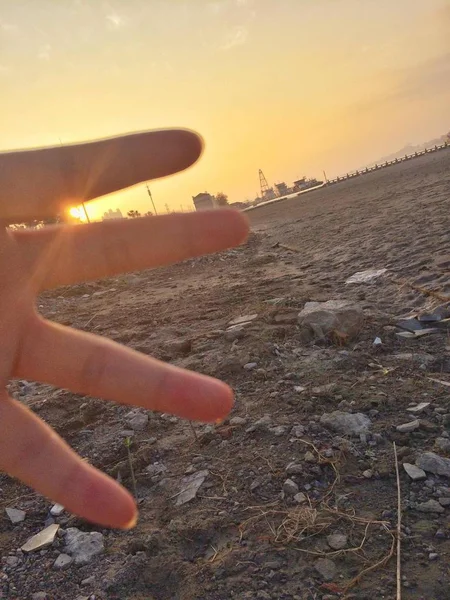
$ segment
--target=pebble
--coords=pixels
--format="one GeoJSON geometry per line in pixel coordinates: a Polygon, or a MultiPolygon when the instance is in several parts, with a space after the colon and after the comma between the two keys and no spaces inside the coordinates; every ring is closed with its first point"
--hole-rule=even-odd
{"type": "Polygon", "coordinates": [[[69,528],[66,530],[65,541],[65,550],[74,560],[77,565],[89,564],[94,556],[98,555],[104,551],[104,546],[103,535],[99,532],[92,532],[86,533],[81,531],[76,528],[69,528]]]}
{"type": "Polygon", "coordinates": [[[73,562],[73,558],[67,554],[61,553],[56,559],[54,563],[54,568],[60,570],[64,570],[68,568],[73,562]]]}
{"type": "Polygon", "coordinates": [[[288,464],[285,470],[288,475],[292,475],[301,474],[303,473],[303,467],[302,465],[298,463],[293,462],[288,464]]]}
{"type": "Polygon", "coordinates": [[[257,368],[258,364],[255,362],[249,362],[251,363],[246,363],[243,368],[248,371],[253,370],[256,368],[257,368]]]}
{"type": "Polygon", "coordinates": [[[299,488],[297,484],[291,479],[286,479],[283,485],[283,491],[286,495],[290,496],[294,496],[299,492],[299,488]]]}
{"type": "Polygon", "coordinates": [[[299,504],[305,503],[308,499],[306,495],[304,493],[300,492],[294,495],[294,501],[298,503],[299,504]]]}
{"type": "Polygon", "coordinates": [[[409,433],[414,431],[420,428],[420,424],[419,420],[415,420],[401,425],[396,426],[396,431],[402,433],[409,433]]]}
{"type": "Polygon", "coordinates": [[[128,426],[135,431],[143,431],[146,427],[149,421],[149,417],[147,413],[132,411],[130,411],[125,417],[126,422],[128,426]]]}
{"type": "Polygon", "coordinates": [[[246,425],[247,421],[248,420],[242,417],[236,416],[234,417],[232,417],[229,422],[231,426],[237,426],[246,425]]]}
{"type": "Polygon", "coordinates": [[[408,463],[403,463],[403,467],[405,471],[412,480],[415,481],[426,479],[426,472],[415,465],[408,463]]]}
{"type": "Polygon", "coordinates": [[[363,477],[367,479],[371,479],[373,476],[373,474],[372,470],[368,469],[362,472],[363,476],[363,477]]]}
{"type": "Polygon", "coordinates": [[[340,411],[333,411],[335,412],[323,414],[319,422],[326,427],[333,430],[342,435],[355,435],[359,436],[362,433],[367,433],[371,423],[370,419],[365,414],[359,413],[351,413],[340,411]]]}
{"type": "Polygon", "coordinates": [[[37,593],[33,593],[31,597],[32,600],[48,600],[49,598],[48,594],[45,592],[35,592],[37,593]]]}
{"type": "Polygon", "coordinates": [[[433,474],[445,476],[450,478],[450,459],[442,457],[432,452],[424,452],[418,457],[416,461],[416,465],[422,469],[433,474]]]}
{"type": "Polygon", "coordinates": [[[446,452],[450,453],[450,439],[442,437],[440,437],[436,439],[435,444],[438,449],[444,452],[446,452]]]}
{"type": "Polygon", "coordinates": [[[296,425],[292,427],[290,434],[298,438],[302,437],[305,433],[305,428],[301,425],[296,425]]]}
{"type": "Polygon", "coordinates": [[[287,429],[285,426],[281,425],[274,427],[269,430],[271,433],[277,437],[281,437],[282,436],[286,433],[287,429]]]}
{"type": "Polygon", "coordinates": [[[332,581],[336,575],[337,571],[336,565],[332,560],[324,558],[320,558],[313,564],[316,570],[324,581],[332,581]]]}
{"type": "Polygon", "coordinates": [[[53,516],[57,516],[55,517],[61,516],[65,509],[63,508],[65,507],[60,504],[55,504],[51,507],[50,512],[50,514],[53,516]]]}
{"type": "Polygon", "coordinates": [[[20,560],[17,556],[8,556],[6,559],[6,566],[11,567],[9,568],[14,568],[19,564],[20,560]]]}
{"type": "Polygon", "coordinates": [[[94,575],[91,576],[82,580],[81,582],[81,586],[84,587],[88,586],[93,585],[96,583],[96,576],[94,575]]]}
{"type": "Polygon", "coordinates": [[[440,503],[433,499],[428,500],[428,501],[421,503],[417,505],[417,510],[421,512],[430,513],[443,513],[445,509],[442,507],[440,503]]]}
{"type": "Polygon", "coordinates": [[[430,561],[433,561],[439,558],[439,554],[435,553],[430,553],[428,557],[430,561]]]}
{"type": "Polygon", "coordinates": [[[348,539],[346,535],[337,533],[338,534],[332,534],[328,536],[327,537],[327,542],[330,547],[334,550],[340,550],[346,547],[348,539]]]}
{"type": "Polygon", "coordinates": [[[446,497],[440,497],[439,500],[440,505],[444,507],[450,506],[450,498],[446,497]]]}
{"type": "Polygon", "coordinates": [[[59,525],[57,523],[45,528],[37,534],[28,539],[27,542],[20,548],[24,552],[32,552],[46,547],[52,544],[59,529],[59,525]]]}
{"type": "Polygon", "coordinates": [[[305,454],[304,458],[305,462],[311,463],[315,463],[317,462],[317,458],[316,457],[312,452],[308,451],[305,454]]]}
{"type": "Polygon", "coordinates": [[[6,508],[5,511],[12,524],[16,524],[20,523],[24,521],[26,516],[26,512],[22,510],[18,509],[10,508],[6,508]]]}

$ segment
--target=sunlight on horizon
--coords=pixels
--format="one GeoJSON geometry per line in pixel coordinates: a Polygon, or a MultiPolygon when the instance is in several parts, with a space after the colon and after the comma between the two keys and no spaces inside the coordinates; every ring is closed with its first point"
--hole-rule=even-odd
{"type": "MultiPolygon", "coordinates": [[[[135,0],[114,7],[101,3],[93,5],[73,0],[51,3],[41,0],[27,6],[0,0],[0,109],[5,116],[0,135],[0,150],[58,144],[59,137],[68,143],[147,129],[182,126],[199,131],[207,142],[200,163],[183,173],[150,184],[157,211],[192,209],[192,197],[202,191],[227,193],[232,203],[255,197],[259,192],[258,170],[262,169],[271,185],[282,180],[291,183],[303,175],[321,178],[324,169],[329,177],[362,167],[410,144],[425,142],[446,133],[450,128],[450,6],[447,0],[405,0],[362,3],[358,0],[343,0],[339,2],[283,0],[204,0],[171,2],[135,0]]],[[[87,204],[90,219],[99,219],[109,209],[152,211],[144,184],[87,204]]],[[[83,221],[84,213],[76,207],[83,221]]]]}

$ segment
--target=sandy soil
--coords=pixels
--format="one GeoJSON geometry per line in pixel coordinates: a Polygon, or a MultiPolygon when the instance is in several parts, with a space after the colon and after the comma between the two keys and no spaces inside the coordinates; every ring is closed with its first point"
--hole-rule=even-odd
{"type": "MultiPolygon", "coordinates": [[[[342,598],[395,598],[395,554],[388,561],[395,538],[397,496],[393,442],[398,443],[400,462],[413,463],[421,452],[432,449],[445,457],[447,452],[435,444],[450,432],[449,387],[430,381],[428,377],[450,381],[450,342],[445,333],[410,341],[396,337],[396,318],[443,303],[428,292],[450,297],[450,243],[448,205],[450,190],[450,151],[446,150],[319,191],[248,212],[253,231],[248,243],[241,248],[162,269],[59,290],[40,298],[41,313],[61,323],[107,336],[147,354],[224,379],[236,389],[236,405],[231,417],[242,417],[217,427],[196,424],[197,441],[188,423],[167,415],[150,414],[146,429],[132,433],[131,455],[141,514],[136,530],[125,533],[103,530],[106,550],[87,565],[60,571],[52,565],[64,546],[64,530],[72,526],[88,532],[97,529],[65,513],[56,519],[63,533],[50,548],[27,556],[18,550],[28,537],[44,527],[51,503],[5,476],[0,476],[2,518],[0,522],[0,598],[27,599],[42,591],[50,600],[83,598],[144,600],[241,599],[327,600],[342,598]],[[337,344],[306,341],[296,317],[308,300],[350,299],[364,309],[364,326],[355,339],[337,344]],[[372,424],[368,436],[343,438],[320,424],[320,416],[338,409],[368,415],[372,424]],[[175,505],[185,473],[209,471],[195,499],[182,506],[175,505]],[[420,428],[410,433],[397,433],[395,426],[412,420],[407,407],[422,400],[432,404],[420,415],[420,428]],[[345,285],[350,274],[369,268],[387,268],[389,273],[369,285],[345,285]],[[230,319],[250,313],[259,316],[235,338],[226,330],[230,319]],[[289,476],[307,498],[300,504],[282,491],[289,476]],[[24,522],[13,526],[4,514],[5,507],[21,508],[28,514],[24,522]],[[348,536],[344,550],[332,550],[326,538],[335,532],[348,536]],[[317,570],[319,558],[332,561],[330,578],[317,570]],[[286,468],[294,461],[297,473],[287,475],[286,468]],[[376,335],[382,339],[382,347],[372,345],[376,335]]],[[[11,391],[49,423],[87,459],[132,488],[125,438],[129,435],[128,408],[26,382],[12,382],[11,391]]],[[[440,513],[423,513],[417,508],[422,502],[450,494],[450,479],[429,475],[426,481],[411,482],[400,464],[404,529],[402,537],[403,599],[408,600],[448,600],[450,585],[450,508],[440,513]]]]}

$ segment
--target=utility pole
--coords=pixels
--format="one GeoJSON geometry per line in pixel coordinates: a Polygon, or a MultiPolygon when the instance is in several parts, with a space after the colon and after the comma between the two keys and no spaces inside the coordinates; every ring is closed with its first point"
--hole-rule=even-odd
{"type": "Polygon", "coordinates": [[[146,185],[148,193],[149,196],[152,203],[155,215],[157,215],[156,207],[155,206],[151,192],[149,187],[147,183],[146,185]]]}
{"type": "Polygon", "coordinates": [[[325,171],[323,171],[324,179],[325,183],[328,184],[328,181],[325,171]]]}

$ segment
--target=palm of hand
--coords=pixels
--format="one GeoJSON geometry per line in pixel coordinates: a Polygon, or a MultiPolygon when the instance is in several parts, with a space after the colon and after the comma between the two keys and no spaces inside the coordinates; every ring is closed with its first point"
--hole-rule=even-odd
{"type": "MultiPolygon", "coordinates": [[[[210,421],[225,417],[232,405],[232,394],[228,387],[218,381],[166,365],[101,338],[50,323],[37,314],[35,303],[37,294],[45,289],[160,265],[236,245],[246,237],[247,225],[240,215],[229,210],[210,213],[163,216],[80,226],[55,226],[36,231],[11,231],[2,226],[0,233],[0,468],[84,518],[104,525],[126,528],[132,526],[137,518],[133,498],[114,481],[83,461],[53,431],[22,404],[8,396],[5,386],[12,377],[49,383],[79,393],[176,414],[186,418],[210,421]]],[[[4,224],[52,215],[71,199],[86,200],[147,180],[177,172],[195,162],[201,151],[200,139],[190,132],[171,130],[139,134],[82,145],[14,153],[0,154],[0,218],[4,224]]]]}

